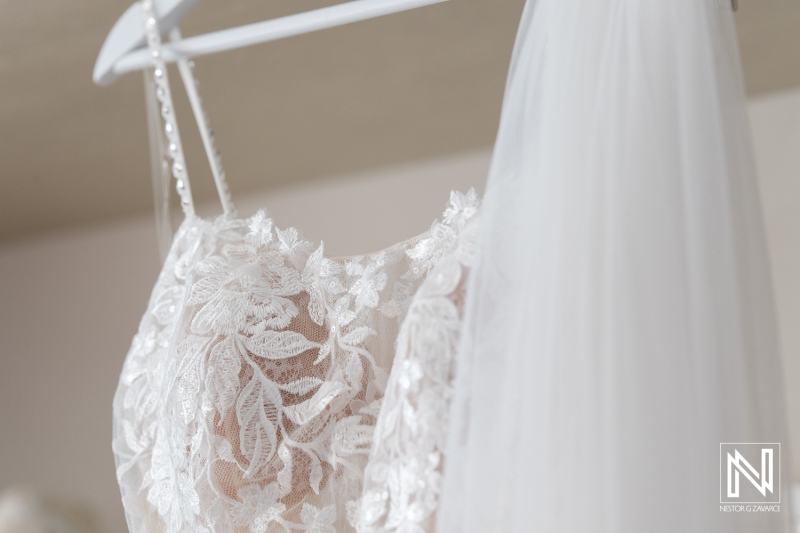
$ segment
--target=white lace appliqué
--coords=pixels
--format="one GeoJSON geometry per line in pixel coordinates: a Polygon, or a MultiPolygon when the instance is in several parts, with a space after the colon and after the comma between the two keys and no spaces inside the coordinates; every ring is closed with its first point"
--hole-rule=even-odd
{"type": "Polygon", "coordinates": [[[471,220],[478,206],[474,194],[454,196],[444,218],[445,224],[434,226],[431,237],[420,242],[409,254],[429,265],[431,269],[414,297],[398,337],[396,358],[375,429],[373,448],[366,470],[358,527],[359,533],[421,533],[435,531],[435,514],[439,500],[440,483],[456,351],[459,339],[467,275],[477,236],[477,220],[471,220]],[[440,248],[436,239],[451,241],[451,246],[440,248]]]}
{"type": "Polygon", "coordinates": [[[374,531],[380,522],[391,530],[400,514],[419,525],[432,514],[436,502],[438,469],[451,359],[459,324],[458,302],[467,254],[465,227],[478,209],[474,191],[453,194],[442,222],[435,223],[427,235],[366,256],[339,259],[326,257],[323,248],[302,240],[295,229],[279,230],[263,211],[246,220],[188,218],[180,228],[126,359],[114,403],[114,447],[118,475],[131,532],[309,532],[374,531]],[[368,465],[367,493],[361,500],[365,471],[368,465]]]}

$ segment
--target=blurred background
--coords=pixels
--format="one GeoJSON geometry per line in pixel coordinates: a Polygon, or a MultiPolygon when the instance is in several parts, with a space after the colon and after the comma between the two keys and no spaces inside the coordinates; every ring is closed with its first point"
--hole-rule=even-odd
{"type": "MultiPolygon", "coordinates": [[[[121,366],[159,270],[142,80],[140,74],[129,74],[107,89],[94,86],[91,79],[93,64],[107,33],[131,0],[5,0],[0,3],[0,531],[35,531],[21,526],[35,515],[45,531],[126,531],[110,446],[111,402],[121,366]]],[[[310,240],[324,240],[328,254],[347,255],[372,251],[424,231],[444,209],[450,189],[482,188],[496,131],[509,59],[524,0],[453,0],[439,5],[199,59],[196,72],[240,214],[247,215],[264,205],[281,226],[297,226],[310,240]]],[[[783,448],[794,456],[793,479],[800,483],[800,110],[800,0],[738,0],[737,24],[778,306],[792,442],[783,448]]],[[[187,16],[181,28],[187,36],[338,3],[318,0],[206,0],[187,16]]],[[[177,73],[171,72],[194,195],[208,215],[218,212],[211,176],[177,73]]]]}

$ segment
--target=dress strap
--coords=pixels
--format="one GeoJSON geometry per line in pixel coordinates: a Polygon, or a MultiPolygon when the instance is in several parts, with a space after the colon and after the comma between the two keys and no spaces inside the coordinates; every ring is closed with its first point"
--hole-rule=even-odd
{"type": "MultiPolygon", "coordinates": [[[[214,132],[211,127],[208,114],[202,106],[202,101],[197,89],[198,83],[193,73],[194,62],[181,59],[177,63],[182,80],[187,92],[188,98],[194,114],[213,176],[219,197],[225,214],[235,216],[236,212],[227,182],[219,151],[214,141],[214,132]]],[[[177,41],[181,39],[180,31],[177,27],[170,31],[170,40],[177,41]]]]}
{"type": "MultiPolygon", "coordinates": [[[[167,147],[166,153],[172,163],[170,172],[176,181],[176,187],[184,214],[189,217],[195,214],[190,184],[185,162],[184,153],[175,114],[175,110],[168,78],[167,68],[161,52],[162,46],[153,0],[142,0],[141,4],[145,17],[145,31],[148,47],[151,53],[153,87],[163,121],[163,130],[167,147]]],[[[202,107],[196,81],[192,72],[193,63],[184,59],[177,60],[179,72],[183,81],[201,136],[225,215],[235,215],[235,211],[222,167],[220,155],[214,144],[213,135],[207,115],[202,107]]],[[[180,40],[180,34],[176,27],[169,35],[172,40],[180,40]]]]}

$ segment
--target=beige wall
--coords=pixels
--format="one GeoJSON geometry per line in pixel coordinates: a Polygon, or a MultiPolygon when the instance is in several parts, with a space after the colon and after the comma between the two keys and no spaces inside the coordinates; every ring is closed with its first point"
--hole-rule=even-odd
{"type": "MultiPolygon", "coordinates": [[[[122,361],[144,308],[159,267],[152,220],[149,216],[92,228],[60,232],[0,249],[0,489],[14,485],[28,486],[91,507],[112,532],[125,530],[110,446],[111,400],[122,361]]],[[[265,204],[280,226],[298,226],[311,240],[324,240],[329,254],[346,255],[375,250],[425,230],[444,207],[449,189],[483,185],[490,155],[486,150],[358,175],[341,177],[238,200],[243,215],[265,204]]],[[[751,102],[752,116],[780,317],[795,457],[800,457],[800,316],[800,114],[800,90],[792,93],[765,96],[751,102]]],[[[795,464],[794,479],[800,482],[800,464],[795,464]]]]}

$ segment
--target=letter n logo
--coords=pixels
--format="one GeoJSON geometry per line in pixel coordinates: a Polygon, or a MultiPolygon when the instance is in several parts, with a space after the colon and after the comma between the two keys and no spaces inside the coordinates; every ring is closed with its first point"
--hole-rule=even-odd
{"type": "Polygon", "coordinates": [[[720,503],[780,503],[780,443],[720,443],[720,503]]]}

